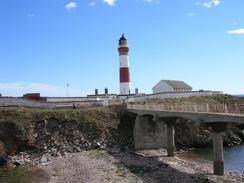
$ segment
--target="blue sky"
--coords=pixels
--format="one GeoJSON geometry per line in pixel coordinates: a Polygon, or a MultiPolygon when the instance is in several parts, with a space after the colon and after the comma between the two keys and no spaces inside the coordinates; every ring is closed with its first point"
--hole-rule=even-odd
{"type": "Polygon", "coordinates": [[[119,93],[119,64],[117,48],[119,38],[124,32],[129,42],[130,52],[131,78],[132,88],[138,87],[141,92],[151,93],[151,88],[161,79],[170,79],[183,80],[190,84],[195,90],[204,89],[221,90],[227,93],[244,93],[244,0],[189,0],[185,1],[157,0],[78,0],[71,1],[60,0],[0,0],[0,94],[11,96],[19,96],[26,92],[40,92],[45,96],[66,96],[66,84],[69,83],[69,96],[76,96],[92,94],[97,87],[101,93],[107,86],[111,93],[119,93]]]}

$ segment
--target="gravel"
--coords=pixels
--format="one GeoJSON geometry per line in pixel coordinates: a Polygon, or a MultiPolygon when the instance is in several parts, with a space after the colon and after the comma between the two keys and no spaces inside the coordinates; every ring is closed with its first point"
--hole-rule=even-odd
{"type": "Polygon", "coordinates": [[[110,182],[119,183],[165,183],[182,183],[186,182],[188,183],[199,182],[203,183],[212,182],[244,182],[244,177],[238,174],[232,173],[228,173],[224,176],[217,176],[212,174],[212,169],[211,164],[207,163],[191,162],[183,160],[177,157],[167,157],[164,151],[160,150],[156,151],[141,151],[136,153],[128,151],[126,152],[121,152],[116,149],[111,149],[107,150],[97,150],[83,151],[78,153],[68,154],[62,157],[52,157],[50,164],[40,164],[39,166],[41,167],[49,174],[50,178],[49,183],[112,183],[110,182]]]}

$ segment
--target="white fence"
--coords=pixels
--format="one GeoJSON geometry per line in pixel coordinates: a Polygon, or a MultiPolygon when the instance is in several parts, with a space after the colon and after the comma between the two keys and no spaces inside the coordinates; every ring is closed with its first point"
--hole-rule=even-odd
{"type": "Polygon", "coordinates": [[[148,110],[164,111],[181,112],[185,112],[204,113],[212,113],[239,114],[243,114],[244,116],[244,104],[241,105],[237,104],[211,104],[206,103],[202,104],[162,104],[158,105],[148,104],[143,105],[141,104],[127,104],[127,109],[131,109],[148,110]]]}

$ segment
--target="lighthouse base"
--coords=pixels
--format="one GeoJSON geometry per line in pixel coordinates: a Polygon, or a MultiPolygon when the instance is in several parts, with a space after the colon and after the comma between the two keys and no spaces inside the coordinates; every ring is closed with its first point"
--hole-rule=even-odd
{"type": "Polygon", "coordinates": [[[125,83],[125,82],[121,83],[120,84],[120,95],[130,95],[130,83],[128,82],[125,83]]]}

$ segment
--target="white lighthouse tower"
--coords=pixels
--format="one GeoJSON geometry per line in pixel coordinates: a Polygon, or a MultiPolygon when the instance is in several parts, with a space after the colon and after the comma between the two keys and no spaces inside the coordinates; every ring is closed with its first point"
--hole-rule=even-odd
{"type": "Polygon", "coordinates": [[[130,93],[130,76],[129,61],[129,57],[128,55],[129,49],[128,47],[126,37],[125,39],[124,34],[122,34],[122,36],[119,40],[119,45],[118,49],[119,53],[120,67],[120,95],[129,95],[130,93]]]}

